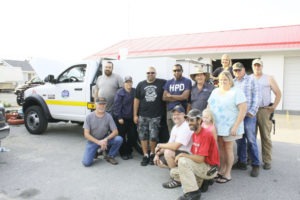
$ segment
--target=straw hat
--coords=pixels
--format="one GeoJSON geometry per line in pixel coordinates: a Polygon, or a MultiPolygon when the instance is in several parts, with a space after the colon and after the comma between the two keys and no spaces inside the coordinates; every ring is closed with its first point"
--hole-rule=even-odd
{"type": "Polygon", "coordinates": [[[202,68],[204,67],[199,66],[195,66],[192,70],[190,74],[191,79],[195,81],[195,76],[198,74],[204,74],[206,77],[206,81],[209,79],[210,75],[207,71],[202,68]]]}

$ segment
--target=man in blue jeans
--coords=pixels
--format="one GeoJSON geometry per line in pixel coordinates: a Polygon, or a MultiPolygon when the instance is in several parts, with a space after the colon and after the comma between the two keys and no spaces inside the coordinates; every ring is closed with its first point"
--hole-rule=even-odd
{"type": "Polygon", "coordinates": [[[235,76],[234,82],[235,86],[240,87],[243,91],[246,97],[247,101],[247,113],[244,119],[244,129],[245,133],[241,139],[237,140],[237,149],[238,161],[233,165],[233,169],[237,169],[246,170],[247,168],[247,146],[249,149],[249,155],[252,162],[252,170],[250,174],[253,177],[257,177],[259,174],[259,165],[260,165],[258,148],[256,140],[256,114],[258,110],[258,106],[260,94],[258,88],[258,84],[256,80],[250,76],[246,74],[245,68],[242,63],[237,62],[233,66],[233,72],[235,76]]]}
{"type": "Polygon", "coordinates": [[[108,150],[108,154],[105,159],[110,163],[114,165],[119,164],[115,159],[115,157],[118,153],[120,147],[123,141],[122,137],[118,136],[118,131],[114,121],[111,115],[106,112],[106,106],[107,102],[105,98],[96,98],[96,110],[93,112],[87,115],[83,126],[84,130],[84,137],[88,140],[86,146],[84,156],[82,161],[83,165],[87,167],[93,165],[93,160],[97,154],[97,150],[100,148],[102,152],[108,150]]]}

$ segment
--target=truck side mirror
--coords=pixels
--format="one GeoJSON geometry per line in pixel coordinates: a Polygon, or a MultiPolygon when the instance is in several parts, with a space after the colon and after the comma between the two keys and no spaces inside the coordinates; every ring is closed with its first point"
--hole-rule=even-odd
{"type": "Polygon", "coordinates": [[[43,80],[46,82],[54,83],[55,82],[54,75],[49,75],[43,80]]]}

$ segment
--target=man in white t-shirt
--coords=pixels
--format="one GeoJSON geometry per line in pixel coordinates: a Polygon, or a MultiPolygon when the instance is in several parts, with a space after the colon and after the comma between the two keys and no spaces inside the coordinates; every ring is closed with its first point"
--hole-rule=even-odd
{"type": "Polygon", "coordinates": [[[175,124],[172,129],[170,137],[168,143],[161,143],[157,144],[155,151],[154,164],[160,167],[163,167],[172,168],[176,167],[175,158],[179,153],[190,153],[192,142],[191,137],[193,133],[190,129],[188,124],[185,120],[184,115],[185,117],[185,109],[180,105],[176,105],[172,110],[172,118],[175,124]]]}

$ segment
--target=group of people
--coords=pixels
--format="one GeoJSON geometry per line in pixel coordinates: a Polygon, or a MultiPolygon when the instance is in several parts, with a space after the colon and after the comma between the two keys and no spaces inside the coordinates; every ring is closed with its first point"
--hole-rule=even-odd
{"type": "Polygon", "coordinates": [[[105,159],[112,164],[119,164],[115,158],[118,153],[125,160],[132,158],[132,149],[136,144],[138,137],[141,143],[143,157],[140,166],[153,165],[170,169],[171,180],[163,184],[163,188],[174,188],[182,185],[184,195],[178,199],[200,199],[201,192],[205,192],[214,181],[218,183],[226,183],[232,179],[231,174],[231,169],[239,169],[246,170],[248,162],[252,164],[251,177],[258,177],[261,163],[256,138],[258,128],[261,138],[263,169],[271,169],[272,153],[271,131],[272,127],[271,115],[281,100],[281,92],[274,78],[263,73],[263,62],[259,59],[253,60],[252,65],[253,74],[248,75],[243,64],[239,62],[232,64],[229,56],[225,54],[221,58],[222,67],[217,68],[211,75],[200,66],[196,66],[190,74],[190,79],[182,76],[183,69],[179,63],[173,66],[174,77],[170,80],[156,78],[156,67],[148,67],[145,80],[138,83],[136,88],[132,88],[132,77],[126,75],[124,82],[119,75],[112,73],[113,63],[107,62],[102,76],[98,77],[95,95],[96,110],[88,115],[84,123],[84,136],[88,140],[82,162],[84,166],[90,166],[99,153],[106,153],[105,159]],[[234,141],[237,145],[237,161],[234,165],[234,141]],[[209,83],[209,79],[218,80],[218,88],[209,83]],[[161,129],[167,124],[170,135],[161,129]],[[271,91],[276,96],[273,103],[271,97],[271,91]]]}

